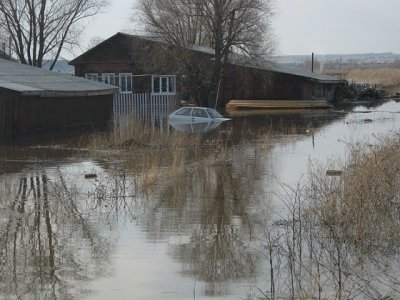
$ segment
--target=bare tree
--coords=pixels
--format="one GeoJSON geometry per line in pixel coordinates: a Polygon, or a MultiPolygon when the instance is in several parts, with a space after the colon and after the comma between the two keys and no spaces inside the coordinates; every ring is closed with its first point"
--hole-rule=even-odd
{"type": "Polygon", "coordinates": [[[211,75],[209,79],[208,98],[208,105],[218,105],[219,91],[226,67],[229,62],[229,53],[241,54],[249,58],[259,58],[269,56],[274,48],[270,24],[270,20],[273,15],[272,0],[139,0],[137,6],[144,29],[150,35],[162,38],[170,45],[189,51],[195,46],[206,47],[213,49],[214,58],[211,75]]]}
{"type": "Polygon", "coordinates": [[[51,69],[53,68],[62,51],[66,46],[76,44],[77,38],[82,30],[77,25],[83,20],[99,13],[108,4],[108,0],[54,0],[50,1],[46,0],[0,0],[0,27],[7,32],[11,37],[11,41],[14,53],[22,63],[42,67],[43,59],[47,57],[52,60],[51,69]]]}
{"type": "Polygon", "coordinates": [[[104,38],[97,36],[93,37],[89,40],[87,47],[87,50],[91,49],[95,47],[104,41],[104,38]]]}

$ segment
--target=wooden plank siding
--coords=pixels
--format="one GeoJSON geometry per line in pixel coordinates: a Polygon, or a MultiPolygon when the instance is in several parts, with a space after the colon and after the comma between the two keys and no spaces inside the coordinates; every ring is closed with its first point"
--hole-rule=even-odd
{"type": "Polygon", "coordinates": [[[9,135],[19,133],[25,133],[40,130],[52,129],[66,127],[93,126],[105,124],[111,121],[112,116],[113,102],[112,95],[108,95],[88,97],[58,97],[54,98],[46,97],[30,96],[14,95],[12,98],[9,94],[7,97],[0,96],[0,135],[9,135]]]}
{"type": "Polygon", "coordinates": [[[17,108],[16,101],[18,98],[17,94],[7,90],[0,90],[0,136],[9,135],[15,131],[16,113],[15,109],[17,108]]]}

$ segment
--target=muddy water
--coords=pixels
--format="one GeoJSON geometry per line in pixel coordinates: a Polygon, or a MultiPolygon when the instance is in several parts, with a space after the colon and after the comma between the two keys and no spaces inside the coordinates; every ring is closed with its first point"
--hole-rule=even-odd
{"type": "MultiPolygon", "coordinates": [[[[310,164],[325,163],[333,157],[329,167],[335,168],[335,162],[346,155],[348,143],[361,142],[376,143],[380,136],[397,133],[400,125],[400,104],[389,102],[374,108],[356,107],[350,111],[276,112],[272,114],[251,114],[244,112],[206,134],[230,134],[233,141],[236,134],[245,131],[250,138],[243,144],[230,143],[231,156],[228,161],[188,172],[177,180],[168,178],[146,190],[140,188],[143,179],[133,166],[119,160],[116,151],[98,153],[84,150],[81,138],[38,140],[0,146],[0,299],[256,299],[269,289],[270,278],[264,244],[266,236],[263,227],[280,219],[287,213],[287,208],[281,196],[289,186],[294,186],[305,177],[310,164]],[[251,139],[251,133],[272,129],[277,134],[272,138],[261,141],[251,139]]],[[[287,283],[280,282],[276,289],[285,290],[287,283]]]]}

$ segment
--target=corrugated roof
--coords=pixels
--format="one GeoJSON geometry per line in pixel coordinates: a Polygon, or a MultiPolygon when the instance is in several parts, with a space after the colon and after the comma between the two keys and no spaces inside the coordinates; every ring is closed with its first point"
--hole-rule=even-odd
{"type": "Polygon", "coordinates": [[[336,77],[317,73],[315,73],[298,68],[286,66],[281,64],[271,62],[259,59],[252,59],[239,55],[234,54],[229,56],[229,61],[231,64],[244,66],[248,67],[261,69],[274,72],[287,74],[297,76],[308,78],[319,82],[330,83],[336,83],[345,82],[344,80],[336,77]]]}
{"type": "Polygon", "coordinates": [[[0,87],[22,93],[24,95],[29,95],[46,97],[69,96],[81,96],[113,94],[117,92],[118,88],[113,86],[78,77],[68,74],[57,73],[22,64],[0,59],[0,87]]]}

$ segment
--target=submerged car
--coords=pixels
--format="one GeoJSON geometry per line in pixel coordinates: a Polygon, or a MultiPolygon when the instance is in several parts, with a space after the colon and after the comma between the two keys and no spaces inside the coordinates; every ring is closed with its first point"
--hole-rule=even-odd
{"type": "Polygon", "coordinates": [[[211,122],[213,121],[207,122],[189,122],[191,123],[169,121],[169,125],[177,131],[181,132],[190,133],[205,133],[210,132],[214,130],[222,124],[222,122],[211,122]]]}
{"type": "Polygon", "coordinates": [[[231,119],[225,118],[216,111],[215,109],[203,107],[183,107],[173,112],[169,116],[169,121],[176,123],[176,122],[183,123],[198,123],[217,122],[221,122],[226,121],[231,119]]]}

